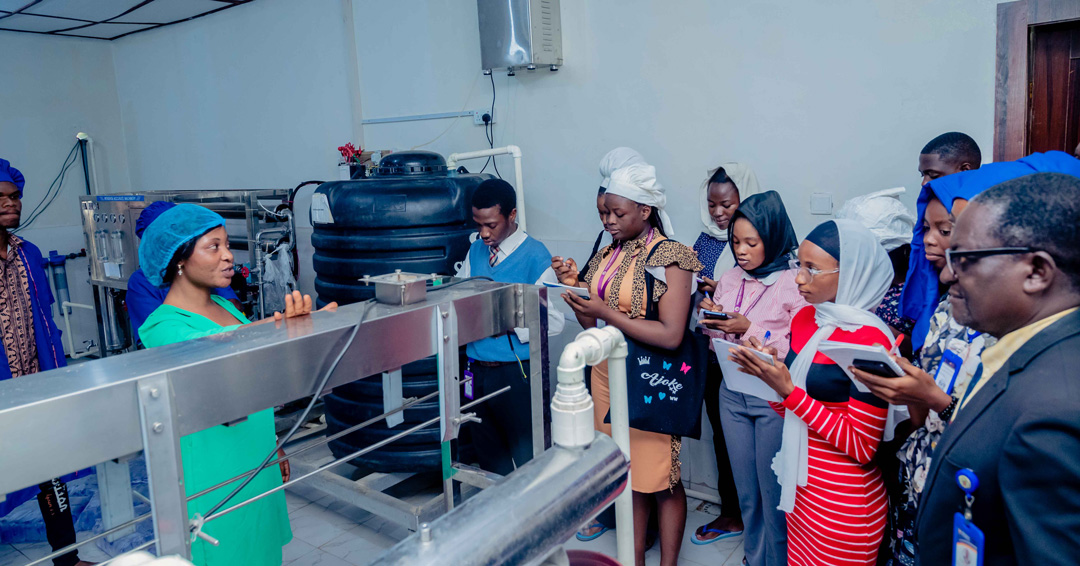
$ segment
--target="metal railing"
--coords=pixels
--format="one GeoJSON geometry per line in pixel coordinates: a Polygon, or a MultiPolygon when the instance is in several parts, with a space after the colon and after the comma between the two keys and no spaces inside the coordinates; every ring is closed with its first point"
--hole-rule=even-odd
{"type": "MultiPolygon", "coordinates": [[[[358,304],[300,319],[242,328],[232,332],[47,371],[28,379],[0,381],[0,493],[7,493],[98,463],[142,452],[147,462],[152,512],[45,557],[51,558],[150,518],[154,521],[155,544],[157,554],[190,557],[191,531],[186,503],[193,497],[185,494],[180,456],[180,437],[308,396],[331,358],[339,352],[362,314],[358,304]]],[[[228,506],[202,520],[210,521],[261,498],[426,427],[438,425],[443,444],[456,439],[467,410],[504,392],[505,388],[467,404],[461,405],[458,347],[518,327],[530,328],[531,386],[533,405],[533,445],[536,456],[545,450],[543,385],[547,380],[547,290],[541,287],[470,281],[442,291],[432,290],[425,302],[404,306],[373,305],[324,389],[372,376],[433,355],[438,359],[440,415],[354,453],[307,471],[282,486],[228,506]]],[[[492,481],[486,474],[454,461],[444,450],[442,500],[447,511],[454,507],[453,480],[474,485],[492,481]]],[[[431,397],[433,393],[301,448],[294,455],[364,427],[431,397]]],[[[228,480],[232,482],[252,474],[253,470],[228,480]]]]}

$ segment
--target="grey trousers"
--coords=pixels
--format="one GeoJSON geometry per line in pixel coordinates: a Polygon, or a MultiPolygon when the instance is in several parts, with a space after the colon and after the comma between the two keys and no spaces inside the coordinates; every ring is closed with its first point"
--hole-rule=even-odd
{"type": "Polygon", "coordinates": [[[724,383],[720,388],[720,416],[743,519],[745,555],[749,566],[782,566],[787,564],[787,530],[785,513],[777,508],[780,500],[781,488],[771,467],[774,456],[780,449],[784,419],[761,398],[730,391],[724,383]]]}

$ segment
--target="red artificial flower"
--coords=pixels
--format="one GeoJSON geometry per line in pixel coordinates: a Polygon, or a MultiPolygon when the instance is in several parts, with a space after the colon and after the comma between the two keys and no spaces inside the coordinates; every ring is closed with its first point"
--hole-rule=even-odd
{"type": "Polygon", "coordinates": [[[341,153],[343,161],[348,162],[352,161],[361,162],[361,158],[362,148],[357,148],[351,142],[337,148],[340,153],[341,153]]]}

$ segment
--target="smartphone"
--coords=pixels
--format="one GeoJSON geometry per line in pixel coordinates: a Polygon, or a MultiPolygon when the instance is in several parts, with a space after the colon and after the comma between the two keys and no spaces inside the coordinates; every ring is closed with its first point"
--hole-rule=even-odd
{"type": "Polygon", "coordinates": [[[855,359],[852,363],[853,367],[871,374],[882,377],[899,377],[904,375],[902,372],[898,373],[895,368],[890,365],[880,361],[876,361],[855,359]]]}
{"type": "Polygon", "coordinates": [[[586,300],[590,300],[589,290],[587,288],[571,286],[548,282],[544,282],[543,285],[551,289],[555,289],[560,293],[563,291],[568,291],[577,295],[586,300]]]}
{"type": "Polygon", "coordinates": [[[727,320],[731,319],[731,316],[727,313],[707,310],[703,310],[702,312],[704,319],[727,320]]]}

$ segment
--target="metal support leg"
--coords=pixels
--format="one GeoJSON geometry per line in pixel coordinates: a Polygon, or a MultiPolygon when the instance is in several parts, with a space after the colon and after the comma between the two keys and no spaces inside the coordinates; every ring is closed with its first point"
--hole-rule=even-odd
{"type": "Polygon", "coordinates": [[[159,556],[176,555],[191,559],[186,498],[180,450],[180,438],[175,425],[175,414],[169,380],[166,375],[160,374],[139,380],[138,397],[142,422],[144,452],[146,458],[155,534],[157,539],[157,552],[159,556]]]}
{"type": "Polygon", "coordinates": [[[440,402],[440,435],[442,454],[442,471],[443,487],[446,509],[449,513],[454,506],[453,476],[455,472],[451,452],[451,441],[457,438],[460,412],[458,342],[458,326],[456,312],[452,304],[445,304],[436,309],[434,324],[436,330],[433,334],[436,343],[435,348],[437,353],[440,402]]]}
{"type": "MultiPolygon", "coordinates": [[[[402,369],[398,368],[391,371],[382,373],[383,399],[383,409],[385,413],[403,406],[403,386],[402,369]]],[[[392,428],[404,422],[404,416],[403,412],[399,412],[386,417],[386,423],[388,428],[392,428]]]]}
{"type": "MultiPolygon", "coordinates": [[[[532,423],[532,443],[534,457],[538,456],[550,446],[550,431],[546,423],[551,423],[550,412],[550,396],[548,342],[548,289],[544,287],[532,287],[524,291],[523,301],[525,319],[529,329],[531,405],[532,423]]],[[[526,288],[519,286],[519,292],[526,288]]]]}
{"type": "Polygon", "coordinates": [[[94,285],[92,286],[94,301],[94,305],[97,322],[98,346],[98,351],[99,357],[103,358],[109,355],[106,337],[106,326],[107,322],[104,313],[104,303],[101,297],[101,287],[94,285]]]}
{"type": "MultiPolygon", "coordinates": [[[[135,519],[133,493],[130,478],[129,465],[127,461],[116,461],[110,460],[96,466],[97,477],[101,507],[103,525],[106,531],[135,519]]],[[[111,542],[135,532],[135,525],[121,531],[109,535],[105,538],[111,542]]]]}

